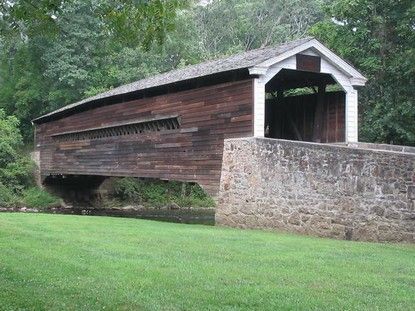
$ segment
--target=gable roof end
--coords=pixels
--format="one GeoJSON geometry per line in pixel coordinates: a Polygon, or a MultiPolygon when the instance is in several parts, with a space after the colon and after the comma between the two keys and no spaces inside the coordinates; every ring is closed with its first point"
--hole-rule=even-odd
{"type": "Polygon", "coordinates": [[[310,40],[276,56],[259,63],[253,67],[249,68],[251,74],[265,74],[270,67],[277,64],[282,61],[290,57],[309,49],[313,49],[314,50],[345,74],[350,77],[351,85],[356,86],[364,86],[367,80],[360,72],[351,65],[329,49],[316,39],[312,37],[310,40]]]}

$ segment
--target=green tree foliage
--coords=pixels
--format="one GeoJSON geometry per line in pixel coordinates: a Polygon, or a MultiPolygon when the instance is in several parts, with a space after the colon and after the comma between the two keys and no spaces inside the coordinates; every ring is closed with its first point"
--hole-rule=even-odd
{"type": "Polygon", "coordinates": [[[31,136],[32,128],[30,121],[34,116],[49,110],[44,106],[48,93],[48,80],[44,79],[43,74],[45,68],[41,58],[43,54],[44,46],[43,48],[44,40],[37,38],[26,43],[20,41],[12,42],[4,42],[0,47],[1,52],[0,57],[0,108],[2,108],[10,115],[14,115],[20,120],[20,128],[23,134],[26,138],[31,136]]]}
{"type": "Polygon", "coordinates": [[[102,26],[105,26],[109,32],[106,34],[111,34],[135,41],[135,37],[140,36],[144,36],[143,44],[151,44],[154,40],[162,42],[167,32],[174,29],[174,22],[177,10],[187,7],[189,0],[76,0],[2,0],[0,4],[1,15],[0,17],[2,33],[13,34],[16,32],[30,38],[42,32],[53,33],[64,33],[68,34],[71,33],[58,22],[64,19],[71,21],[65,14],[68,9],[85,5],[90,7],[90,13],[95,17],[100,19],[102,26]]]}
{"type": "Polygon", "coordinates": [[[320,0],[305,1],[269,0],[238,1],[234,0],[217,0],[206,6],[198,5],[198,1],[170,0],[64,0],[10,0],[0,2],[0,107],[20,120],[20,127],[25,141],[32,141],[32,127],[30,120],[40,115],[85,97],[91,96],[122,84],[131,82],[154,74],[208,59],[304,36],[309,26],[321,17],[320,0]]]}
{"type": "Polygon", "coordinates": [[[21,122],[20,128],[26,141],[31,141],[32,137],[31,119],[84,97],[90,96],[120,84],[130,82],[165,69],[164,62],[156,53],[148,51],[166,38],[166,32],[173,30],[177,11],[186,6],[188,1],[180,0],[169,1],[163,0],[138,1],[120,0],[11,0],[0,2],[0,106],[9,114],[15,115],[21,122]]]}
{"type": "Polygon", "coordinates": [[[336,0],[327,5],[327,19],[313,27],[312,33],[345,58],[352,61],[355,65],[365,73],[369,80],[367,86],[361,90],[360,106],[361,118],[360,136],[362,140],[368,141],[415,145],[415,2],[410,0],[391,1],[385,0],[336,0]]]}
{"type": "Polygon", "coordinates": [[[288,41],[294,39],[305,36],[310,26],[322,18],[321,4],[322,0],[219,0],[204,7],[200,7],[195,13],[198,30],[197,34],[200,39],[200,43],[203,49],[209,53],[218,54],[225,54],[236,51],[243,51],[288,41]]]}
{"type": "Polygon", "coordinates": [[[189,0],[143,0],[139,1],[135,0],[107,0],[103,6],[104,17],[109,20],[108,27],[113,33],[119,37],[123,43],[128,45],[132,43],[134,45],[137,37],[140,37],[142,44],[148,48],[154,40],[161,45],[165,40],[167,34],[175,29],[177,11],[188,7],[189,0]]]}
{"type": "Polygon", "coordinates": [[[103,27],[100,22],[100,18],[93,14],[90,1],[74,1],[74,5],[67,5],[61,12],[62,18],[56,21],[60,28],[65,30],[47,43],[47,48],[42,56],[42,60],[44,67],[43,75],[46,80],[50,81],[47,100],[51,109],[55,109],[61,106],[61,103],[68,103],[76,100],[83,96],[90,89],[98,85],[105,85],[102,80],[103,74],[103,65],[101,60],[105,59],[105,53],[109,50],[103,27]]]}
{"type": "Polygon", "coordinates": [[[0,2],[0,9],[1,13],[0,20],[0,29],[3,36],[7,35],[13,38],[17,35],[27,38],[42,32],[53,32],[57,30],[54,21],[60,10],[64,1],[62,0],[4,0],[0,2]]]}
{"type": "Polygon", "coordinates": [[[7,116],[4,110],[0,108],[0,207],[6,207],[23,206],[38,208],[44,208],[59,205],[61,201],[56,197],[39,188],[34,185],[34,164],[26,154],[22,152],[23,140],[19,130],[19,120],[14,116],[7,116]]]}
{"type": "Polygon", "coordinates": [[[0,187],[3,194],[8,197],[21,191],[27,186],[31,185],[32,181],[32,162],[26,157],[22,155],[21,150],[23,143],[22,137],[18,129],[19,123],[18,119],[13,116],[6,116],[5,111],[0,109],[0,187]],[[7,196],[6,193],[10,194],[7,196]]]}
{"type": "Polygon", "coordinates": [[[150,179],[142,180],[134,178],[119,178],[114,181],[113,188],[113,197],[118,200],[123,204],[127,203],[140,204],[156,207],[161,207],[173,203],[177,204],[182,207],[214,207],[216,202],[197,184],[179,182],[171,181],[167,182],[163,181],[150,179]]]}

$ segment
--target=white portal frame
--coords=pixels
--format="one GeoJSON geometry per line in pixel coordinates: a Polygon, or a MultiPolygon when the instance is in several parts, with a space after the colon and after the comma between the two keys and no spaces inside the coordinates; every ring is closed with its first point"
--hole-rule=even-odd
{"type": "Polygon", "coordinates": [[[264,137],[265,117],[265,85],[283,69],[297,70],[296,57],[297,54],[301,54],[317,56],[321,57],[321,73],[330,74],[342,88],[346,95],[345,106],[345,126],[346,132],[345,139],[346,143],[358,142],[358,92],[355,87],[364,86],[367,80],[362,74],[330,50],[317,40],[313,39],[295,48],[248,69],[250,74],[256,76],[253,82],[254,126],[253,135],[256,137],[264,137]]]}

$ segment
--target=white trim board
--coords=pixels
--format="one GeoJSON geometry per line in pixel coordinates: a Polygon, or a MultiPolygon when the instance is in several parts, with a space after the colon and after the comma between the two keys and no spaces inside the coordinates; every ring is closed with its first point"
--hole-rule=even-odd
{"type": "Polygon", "coordinates": [[[253,96],[254,112],[254,137],[264,137],[265,115],[265,85],[283,69],[297,70],[296,54],[301,54],[321,57],[321,73],[330,74],[343,89],[346,93],[345,110],[346,143],[358,142],[358,93],[354,86],[364,86],[367,80],[362,74],[327,48],[317,40],[313,39],[293,49],[250,68],[249,69],[250,74],[258,76],[254,80],[254,92],[253,96]]]}
{"type": "Polygon", "coordinates": [[[274,66],[288,58],[297,54],[307,54],[312,53],[320,56],[327,61],[337,68],[349,77],[352,86],[364,86],[367,80],[363,75],[352,66],[338,56],[333,52],[326,47],[316,39],[313,39],[288,51],[254,66],[248,69],[251,75],[261,75],[265,74],[270,67],[274,66]]]}

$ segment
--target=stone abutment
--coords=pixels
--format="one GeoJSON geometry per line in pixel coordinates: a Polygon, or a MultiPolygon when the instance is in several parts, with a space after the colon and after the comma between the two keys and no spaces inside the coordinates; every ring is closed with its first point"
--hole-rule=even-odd
{"type": "Polygon", "coordinates": [[[216,214],[216,224],[246,228],[265,228],[342,239],[373,241],[398,241],[415,242],[415,154],[409,151],[381,150],[363,145],[357,146],[343,146],[290,141],[260,138],[226,139],[224,148],[223,165],[218,206],[216,214]]]}

